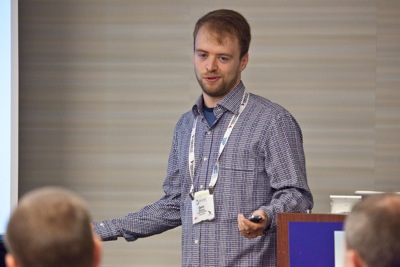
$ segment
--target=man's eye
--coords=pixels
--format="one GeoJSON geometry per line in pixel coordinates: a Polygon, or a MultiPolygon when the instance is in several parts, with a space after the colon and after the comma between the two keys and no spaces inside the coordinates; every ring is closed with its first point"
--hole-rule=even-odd
{"type": "Polygon", "coordinates": [[[205,53],[199,53],[197,54],[199,58],[206,58],[207,56],[207,54],[205,53]]]}
{"type": "Polygon", "coordinates": [[[228,61],[229,59],[229,57],[225,56],[220,56],[220,60],[224,62],[228,61]]]}

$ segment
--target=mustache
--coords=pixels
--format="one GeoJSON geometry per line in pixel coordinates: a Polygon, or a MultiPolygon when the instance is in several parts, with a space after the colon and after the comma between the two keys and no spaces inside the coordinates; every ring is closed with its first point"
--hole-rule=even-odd
{"type": "Polygon", "coordinates": [[[201,77],[205,78],[214,77],[219,77],[223,76],[219,73],[215,72],[205,72],[207,73],[203,73],[202,72],[201,77]]]}

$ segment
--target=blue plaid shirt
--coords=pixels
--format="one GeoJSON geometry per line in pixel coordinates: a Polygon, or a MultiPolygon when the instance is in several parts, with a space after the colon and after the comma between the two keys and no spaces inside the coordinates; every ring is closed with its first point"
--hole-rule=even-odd
{"type": "Polygon", "coordinates": [[[210,181],[212,169],[216,161],[221,140],[234,113],[238,112],[239,106],[245,89],[242,82],[220,102],[214,110],[217,119],[210,127],[203,115],[203,101],[201,96],[191,110],[184,114],[176,124],[168,164],[167,175],[163,184],[164,195],[161,199],[137,212],[128,214],[125,218],[106,220],[100,223],[94,223],[94,230],[104,240],[114,240],[121,236],[130,241],[160,233],[182,225],[182,266],[244,266],[276,266],[276,214],[280,212],[305,212],[313,207],[313,199],[307,181],[301,129],[291,114],[283,108],[262,97],[251,94],[247,105],[234,128],[220,159],[219,177],[214,189],[215,219],[193,224],[191,202],[189,191],[192,184],[188,168],[189,144],[194,118],[199,115],[196,129],[195,150],[196,165],[194,183],[195,191],[206,189],[210,181]],[[253,239],[247,239],[239,234],[237,222],[237,214],[242,213],[246,216],[258,209],[263,209],[268,217],[268,223],[263,235],[253,239]]]}

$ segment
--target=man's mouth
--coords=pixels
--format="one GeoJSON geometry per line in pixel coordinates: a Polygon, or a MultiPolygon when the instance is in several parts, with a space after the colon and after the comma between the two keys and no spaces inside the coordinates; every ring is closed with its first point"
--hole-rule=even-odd
{"type": "Polygon", "coordinates": [[[206,76],[208,77],[203,77],[204,80],[210,83],[218,82],[217,81],[221,78],[218,76],[206,76]]]}

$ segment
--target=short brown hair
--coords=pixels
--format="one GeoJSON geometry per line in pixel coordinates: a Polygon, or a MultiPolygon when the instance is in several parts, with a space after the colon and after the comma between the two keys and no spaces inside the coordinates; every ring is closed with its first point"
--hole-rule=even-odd
{"type": "Polygon", "coordinates": [[[237,37],[241,50],[240,54],[240,58],[247,54],[249,49],[251,38],[251,33],[250,26],[245,18],[239,13],[235,11],[226,9],[218,9],[210,12],[200,18],[197,22],[195,26],[193,34],[194,46],[197,34],[201,27],[206,25],[208,29],[218,34],[220,43],[225,36],[229,35],[237,37]]]}
{"type": "Polygon", "coordinates": [[[368,266],[383,267],[400,266],[400,195],[387,193],[369,196],[356,204],[346,219],[345,225],[345,229],[347,249],[357,251],[368,266]]]}
{"type": "Polygon", "coordinates": [[[71,192],[64,189],[53,187],[48,187],[37,189],[29,193],[22,198],[10,218],[7,228],[5,239],[6,247],[20,265],[24,267],[49,266],[65,267],[70,266],[82,267],[87,266],[93,266],[94,254],[94,242],[91,221],[86,204],[81,198],[71,192]]]}

